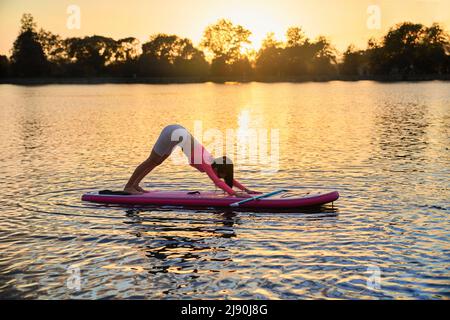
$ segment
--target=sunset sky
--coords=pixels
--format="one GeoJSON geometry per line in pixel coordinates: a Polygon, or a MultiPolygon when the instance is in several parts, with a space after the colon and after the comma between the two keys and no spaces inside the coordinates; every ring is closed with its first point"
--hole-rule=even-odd
{"type": "Polygon", "coordinates": [[[112,37],[116,39],[131,36],[138,38],[141,42],[145,42],[152,33],[164,32],[190,38],[197,44],[200,40],[205,27],[221,18],[227,18],[251,30],[254,48],[258,48],[261,41],[267,33],[273,31],[281,41],[288,26],[300,26],[310,38],[314,38],[319,35],[326,35],[341,52],[351,43],[363,48],[371,36],[379,37],[393,24],[405,21],[420,22],[428,25],[435,21],[443,24],[448,31],[450,24],[450,0],[309,0],[165,0],[129,0],[125,1],[89,0],[0,0],[0,53],[9,55],[12,44],[18,33],[20,17],[24,13],[31,13],[40,27],[66,37],[81,36],[97,34],[112,37]],[[81,10],[81,28],[70,30],[65,26],[69,15],[65,12],[70,4],[78,5],[81,10]],[[370,16],[367,12],[369,5],[378,5],[381,11],[381,29],[368,29],[367,22],[370,16]]]}

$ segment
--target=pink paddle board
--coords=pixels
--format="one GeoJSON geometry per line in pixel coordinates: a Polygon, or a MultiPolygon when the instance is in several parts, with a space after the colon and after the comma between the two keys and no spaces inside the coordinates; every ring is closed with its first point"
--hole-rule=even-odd
{"type": "MultiPolygon", "coordinates": [[[[177,206],[192,207],[228,207],[233,203],[247,199],[239,197],[230,196],[221,192],[214,192],[208,191],[195,193],[184,191],[160,191],[150,191],[143,194],[134,195],[101,194],[98,192],[85,193],[82,197],[83,201],[106,204],[139,205],[177,206]]],[[[297,191],[278,194],[272,197],[259,199],[244,203],[238,206],[244,208],[256,208],[263,209],[270,208],[287,209],[305,207],[318,206],[336,201],[339,197],[339,193],[336,191],[329,192],[313,191],[297,191]]]]}

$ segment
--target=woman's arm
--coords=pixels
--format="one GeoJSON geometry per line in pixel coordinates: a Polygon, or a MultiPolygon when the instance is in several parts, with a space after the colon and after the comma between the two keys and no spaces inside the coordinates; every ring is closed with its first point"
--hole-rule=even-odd
{"type": "Polygon", "coordinates": [[[241,190],[246,192],[248,189],[237,180],[235,179],[233,179],[233,186],[234,186],[240,189],[241,190]]]}
{"type": "Polygon", "coordinates": [[[233,185],[243,191],[249,194],[259,194],[262,192],[259,192],[253,191],[249,189],[240,183],[238,180],[234,179],[233,181],[233,185]]]}

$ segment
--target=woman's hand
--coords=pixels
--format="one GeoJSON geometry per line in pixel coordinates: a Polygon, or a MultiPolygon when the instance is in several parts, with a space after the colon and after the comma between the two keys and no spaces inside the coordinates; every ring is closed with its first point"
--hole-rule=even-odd
{"type": "Polygon", "coordinates": [[[244,192],[236,192],[235,191],[234,196],[241,198],[248,198],[253,197],[249,194],[244,192]]]}

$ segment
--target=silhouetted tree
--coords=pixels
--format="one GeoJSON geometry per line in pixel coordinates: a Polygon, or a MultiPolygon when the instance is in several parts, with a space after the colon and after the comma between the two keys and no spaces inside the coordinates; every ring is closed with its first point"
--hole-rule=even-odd
{"type": "Polygon", "coordinates": [[[67,55],[71,62],[70,73],[77,76],[98,76],[106,73],[106,66],[114,62],[114,58],[117,51],[118,44],[111,38],[95,35],[90,37],[78,38],[69,38],[64,41],[67,49],[67,55]]]}
{"type": "Polygon", "coordinates": [[[248,57],[246,56],[242,56],[239,60],[235,61],[231,66],[230,75],[233,76],[237,77],[244,78],[244,79],[252,75],[253,71],[253,69],[250,61],[248,57]]]}
{"type": "Polygon", "coordinates": [[[1,55],[0,56],[0,77],[2,78],[6,77],[10,75],[10,65],[7,56],[1,55]]]}
{"type": "Polygon", "coordinates": [[[107,70],[108,74],[118,77],[132,77],[137,75],[138,71],[139,44],[139,40],[133,37],[127,37],[116,41],[115,51],[114,52],[109,65],[108,63],[107,70]]]}
{"type": "Polygon", "coordinates": [[[194,48],[193,54],[189,58],[185,57],[177,57],[174,62],[175,72],[175,76],[198,76],[202,77],[207,75],[209,70],[209,65],[204,56],[203,52],[199,51],[200,50],[194,48]]]}
{"type": "Polygon", "coordinates": [[[21,19],[21,25],[20,32],[13,46],[11,60],[11,66],[14,75],[21,77],[31,77],[44,75],[48,70],[48,62],[46,58],[41,44],[39,41],[39,36],[36,31],[36,24],[31,14],[24,14],[21,19]]]}
{"type": "Polygon", "coordinates": [[[354,45],[350,45],[344,53],[343,56],[343,61],[340,67],[340,73],[344,75],[351,75],[355,76],[360,74],[363,72],[361,69],[363,65],[364,52],[356,49],[354,45]]]}
{"type": "Polygon", "coordinates": [[[311,63],[314,54],[310,47],[309,39],[306,37],[304,35],[300,28],[296,27],[290,27],[286,32],[286,37],[287,39],[284,50],[282,51],[281,60],[281,69],[280,74],[290,76],[295,76],[306,75],[310,73],[309,70],[312,68],[311,63]]]}
{"type": "Polygon", "coordinates": [[[419,59],[420,64],[419,68],[425,73],[433,73],[442,74],[450,72],[450,38],[441,25],[437,23],[433,23],[430,28],[426,28],[423,41],[423,44],[421,48],[421,56],[419,59]]]}
{"type": "Polygon", "coordinates": [[[201,46],[214,55],[211,68],[211,74],[222,76],[227,75],[234,70],[239,70],[242,66],[244,56],[242,53],[244,44],[249,44],[251,43],[249,39],[251,32],[240,25],[234,25],[230,20],[222,19],[214,24],[207,27],[204,33],[201,46]],[[241,66],[232,67],[233,63],[239,63],[241,66]]]}
{"type": "Polygon", "coordinates": [[[41,45],[47,60],[52,62],[61,61],[67,59],[67,54],[63,39],[60,36],[49,31],[47,31],[41,28],[38,34],[38,40],[41,45]]]}
{"type": "Polygon", "coordinates": [[[305,35],[301,28],[297,27],[289,27],[286,32],[286,36],[287,40],[286,45],[287,48],[295,47],[299,47],[303,45],[309,41],[309,40],[305,35]]]}
{"type": "Polygon", "coordinates": [[[67,71],[67,67],[69,60],[66,46],[64,40],[60,36],[49,31],[47,31],[41,28],[38,34],[38,38],[44,52],[46,58],[49,64],[49,75],[56,76],[62,76],[66,75],[67,71]]]}
{"type": "Polygon", "coordinates": [[[133,37],[126,37],[128,38],[119,39],[117,42],[116,51],[114,54],[114,58],[115,62],[121,62],[135,59],[137,58],[139,53],[138,50],[139,44],[139,40],[133,37]]]}
{"type": "Polygon", "coordinates": [[[263,76],[274,76],[281,77],[281,67],[282,61],[281,61],[283,49],[283,43],[276,40],[273,32],[268,34],[263,40],[261,48],[257,54],[255,63],[256,73],[263,76]]]}
{"type": "Polygon", "coordinates": [[[329,41],[324,37],[320,35],[316,42],[312,43],[311,47],[314,54],[312,61],[312,68],[311,73],[317,75],[332,75],[336,74],[337,70],[336,65],[336,51],[329,41]]]}
{"type": "Polygon", "coordinates": [[[287,40],[286,46],[282,53],[283,74],[291,76],[320,75],[330,75],[335,72],[336,54],[335,50],[330,43],[325,37],[320,37],[314,42],[307,38],[303,33],[300,28],[292,27],[288,29],[286,34],[287,40]]]}
{"type": "MultiPolygon", "coordinates": [[[[117,40],[97,35],[88,37],[63,39],[58,35],[42,29],[36,31],[37,26],[31,14],[23,14],[21,21],[20,32],[14,43],[11,57],[0,56],[0,76],[34,77],[47,75],[54,76],[103,76],[128,77],[141,75],[156,77],[202,77],[207,75],[222,76],[238,78],[248,77],[254,74],[282,79],[286,77],[299,77],[332,76],[337,73],[337,53],[327,38],[320,37],[313,41],[308,39],[300,27],[291,27],[287,29],[285,43],[276,40],[273,33],[269,33],[263,41],[261,48],[258,52],[248,50],[250,31],[225,19],[219,20],[205,29],[200,45],[211,58],[211,65],[206,61],[204,52],[196,48],[189,39],[167,34],[156,34],[140,47],[139,41],[132,37],[117,40]]],[[[435,23],[428,27],[421,24],[406,22],[394,26],[380,39],[370,39],[365,50],[358,50],[352,45],[344,52],[342,62],[339,66],[339,71],[342,75],[409,76],[431,74],[450,74],[450,37],[440,24],[435,23]]]]}
{"type": "Polygon", "coordinates": [[[217,57],[212,60],[210,70],[211,75],[216,76],[226,76],[231,74],[231,65],[226,62],[226,58],[224,57],[217,57]]]}
{"type": "Polygon", "coordinates": [[[434,24],[428,28],[420,24],[416,24],[407,22],[393,26],[383,38],[381,42],[377,42],[372,39],[369,41],[367,53],[369,56],[371,71],[374,74],[399,74],[404,75],[442,73],[448,73],[449,45],[449,36],[439,24],[434,24]]]}
{"type": "Polygon", "coordinates": [[[139,58],[139,70],[142,75],[163,77],[164,76],[201,76],[206,74],[208,67],[203,52],[195,48],[190,40],[185,38],[181,38],[175,35],[157,34],[152,37],[149,42],[142,44],[142,54],[139,58]]]}

